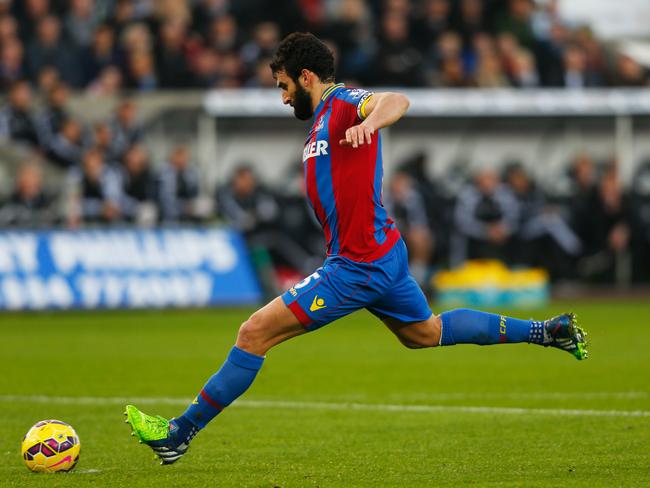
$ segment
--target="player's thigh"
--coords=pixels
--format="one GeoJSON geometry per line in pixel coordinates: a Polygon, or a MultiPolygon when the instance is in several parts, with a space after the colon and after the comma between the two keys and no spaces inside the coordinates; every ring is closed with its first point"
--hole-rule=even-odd
{"type": "Polygon", "coordinates": [[[282,297],[284,302],[307,331],[315,330],[355,311],[366,306],[384,293],[385,287],[371,266],[357,265],[346,260],[337,258],[326,261],[323,267],[289,289],[282,297]]]}
{"type": "Polygon", "coordinates": [[[397,337],[400,342],[407,347],[414,349],[438,346],[440,342],[441,330],[441,323],[439,315],[431,315],[427,320],[416,322],[404,322],[394,318],[386,316],[381,319],[385,324],[397,337]]]}
{"type": "Polygon", "coordinates": [[[251,315],[241,326],[238,335],[236,345],[240,348],[254,354],[264,355],[272,347],[290,338],[303,334],[306,330],[284,303],[281,297],[277,297],[266,305],[251,315]]]}

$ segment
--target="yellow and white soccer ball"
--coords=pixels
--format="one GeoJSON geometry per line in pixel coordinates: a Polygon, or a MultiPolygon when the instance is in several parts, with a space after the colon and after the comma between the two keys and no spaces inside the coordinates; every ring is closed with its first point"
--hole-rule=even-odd
{"type": "Polygon", "coordinates": [[[22,442],[21,451],[23,459],[28,469],[35,472],[63,472],[72,470],[78,462],[80,450],[79,438],[71,425],[58,420],[45,420],[37,423],[28,431],[22,442]]]}

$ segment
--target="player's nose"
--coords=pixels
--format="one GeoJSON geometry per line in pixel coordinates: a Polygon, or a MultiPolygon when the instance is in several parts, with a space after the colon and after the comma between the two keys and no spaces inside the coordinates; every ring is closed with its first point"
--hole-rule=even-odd
{"type": "Polygon", "coordinates": [[[290,97],[287,95],[282,95],[282,100],[285,105],[290,103],[291,101],[290,97]]]}

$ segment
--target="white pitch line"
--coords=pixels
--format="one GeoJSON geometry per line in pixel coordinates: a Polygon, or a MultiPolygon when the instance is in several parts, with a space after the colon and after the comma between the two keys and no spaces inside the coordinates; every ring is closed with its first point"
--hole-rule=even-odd
{"type": "MultiPolygon", "coordinates": [[[[254,400],[241,400],[236,402],[231,406],[243,408],[275,408],[304,410],[369,411],[392,412],[431,413],[454,413],[516,415],[584,416],[597,417],[650,417],[650,411],[642,410],[611,410],[532,408],[475,406],[428,405],[379,404],[348,402],[320,402],[298,401],[254,400]]],[[[0,403],[20,402],[83,405],[124,405],[130,403],[156,405],[187,405],[190,399],[162,397],[68,397],[37,395],[0,395],[0,403]]]]}

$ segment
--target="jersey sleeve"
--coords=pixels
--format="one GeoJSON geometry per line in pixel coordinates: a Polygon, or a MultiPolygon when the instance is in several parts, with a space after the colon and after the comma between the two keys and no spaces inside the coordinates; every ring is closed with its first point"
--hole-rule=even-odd
{"type": "Polygon", "coordinates": [[[343,91],[340,96],[340,99],[353,105],[356,107],[356,115],[362,122],[367,116],[365,109],[366,105],[370,98],[374,93],[366,90],[357,88],[349,89],[343,91]]]}

